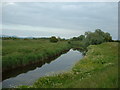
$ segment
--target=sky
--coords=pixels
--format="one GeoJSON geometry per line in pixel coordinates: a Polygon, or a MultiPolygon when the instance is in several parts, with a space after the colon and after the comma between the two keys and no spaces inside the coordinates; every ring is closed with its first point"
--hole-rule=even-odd
{"type": "Polygon", "coordinates": [[[2,24],[0,24],[1,27],[2,25],[2,34],[5,35],[15,36],[24,37],[24,36],[31,37],[46,37],[55,36],[63,38],[71,38],[77,36],[79,36],[83,34],[87,31],[95,31],[95,29],[100,29],[105,32],[109,32],[113,38],[114,39],[118,39],[118,3],[116,2],[7,2],[5,3],[6,2],[2,3],[2,24]]]}

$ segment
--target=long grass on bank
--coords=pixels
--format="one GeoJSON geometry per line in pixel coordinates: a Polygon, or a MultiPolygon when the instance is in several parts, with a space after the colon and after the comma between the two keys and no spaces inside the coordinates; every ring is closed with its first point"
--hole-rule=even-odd
{"type": "Polygon", "coordinates": [[[60,41],[56,43],[52,43],[48,40],[44,40],[40,39],[42,40],[3,40],[2,45],[3,46],[2,49],[3,53],[2,51],[2,66],[3,71],[5,70],[14,68],[20,66],[24,66],[28,64],[36,62],[40,60],[48,59],[49,58],[54,57],[59,54],[66,50],[70,49],[70,47],[66,41],[60,41]]]}

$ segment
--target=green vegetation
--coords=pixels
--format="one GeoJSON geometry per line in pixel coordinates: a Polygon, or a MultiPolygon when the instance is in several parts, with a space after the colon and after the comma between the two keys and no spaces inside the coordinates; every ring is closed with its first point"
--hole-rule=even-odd
{"type": "Polygon", "coordinates": [[[75,46],[79,47],[79,48],[84,50],[87,49],[88,46],[91,45],[95,45],[100,44],[104,42],[108,42],[112,41],[112,38],[108,32],[104,33],[106,32],[104,32],[100,29],[96,29],[95,32],[89,32],[91,31],[85,32],[85,35],[81,35],[78,37],[74,37],[71,39],[70,39],[68,43],[72,45],[74,48],[74,46],[77,47],[75,46]]]}
{"type": "Polygon", "coordinates": [[[20,88],[117,88],[118,86],[118,43],[116,42],[107,42],[109,43],[105,43],[98,45],[90,45],[88,48],[88,52],[87,52],[85,57],[76,64],[70,72],[67,72],[65,73],[52,76],[44,77],[41,78],[34,83],[34,85],[30,86],[20,86],[20,88]]]}
{"type": "Polygon", "coordinates": [[[56,43],[51,43],[49,39],[40,39],[36,40],[32,39],[24,39],[26,40],[21,39],[17,40],[10,39],[8,40],[3,40],[2,43],[2,67],[3,71],[10,70],[17,67],[25,66],[29,64],[34,64],[32,63],[39,62],[41,60],[47,59],[60,55],[61,53],[66,51],[70,49],[70,45],[65,41],[60,41],[56,43]]]}
{"type": "Polygon", "coordinates": [[[51,42],[55,43],[58,42],[58,39],[54,36],[53,35],[50,39],[50,43],[51,42]]]}
{"type": "Polygon", "coordinates": [[[73,38],[69,40],[61,39],[60,37],[56,38],[57,37],[53,36],[50,38],[27,38],[7,37],[3,37],[2,40],[2,66],[3,72],[9,70],[11,70],[18,67],[22,67],[31,64],[37,63],[42,60],[49,59],[58,56],[71,48],[82,50],[84,54],[85,52],[85,57],[76,64],[71,71],[68,72],[46,77],[43,77],[38,80],[31,86],[20,86],[20,88],[114,88],[118,87],[118,44],[119,40],[113,42],[112,38],[109,33],[101,31],[102,30],[98,29],[94,31],[96,32],[85,32],[85,35],[81,35],[78,37],[73,37],[73,38]]]}

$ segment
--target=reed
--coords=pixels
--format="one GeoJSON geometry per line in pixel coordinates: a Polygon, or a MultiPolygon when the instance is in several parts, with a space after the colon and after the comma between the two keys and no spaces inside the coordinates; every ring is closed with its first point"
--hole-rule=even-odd
{"type": "Polygon", "coordinates": [[[63,52],[70,49],[70,45],[65,41],[60,41],[56,43],[52,43],[48,40],[43,40],[43,39],[41,40],[3,40],[2,43],[2,68],[3,72],[9,70],[10,70],[17,67],[25,66],[29,64],[31,64],[37,62],[41,60],[48,59],[52,57],[56,57],[54,56],[59,55],[63,52]]]}

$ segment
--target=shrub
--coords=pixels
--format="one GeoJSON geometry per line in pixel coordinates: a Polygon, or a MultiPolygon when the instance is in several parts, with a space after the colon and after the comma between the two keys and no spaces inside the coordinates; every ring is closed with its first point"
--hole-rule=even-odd
{"type": "Polygon", "coordinates": [[[79,46],[85,48],[86,48],[90,45],[95,45],[100,44],[104,42],[109,42],[113,41],[112,38],[112,37],[108,32],[104,32],[100,29],[96,29],[95,32],[91,32],[89,31],[84,33],[86,34],[82,35],[81,35],[77,37],[72,37],[74,38],[70,39],[68,43],[74,45],[75,46],[79,46]],[[80,44],[77,44],[78,43],[80,44]]]}
{"type": "Polygon", "coordinates": [[[58,39],[54,36],[53,35],[50,39],[50,43],[51,42],[55,43],[58,42],[58,39]]]}

